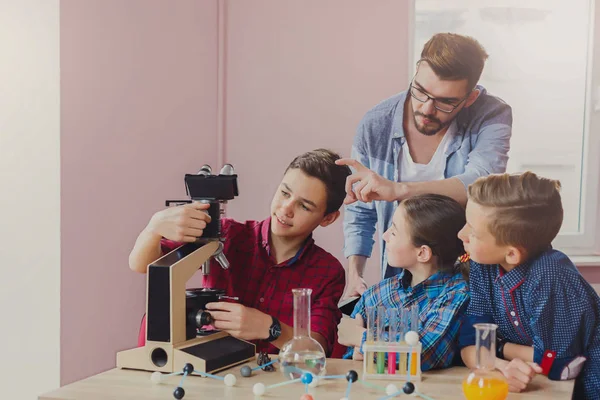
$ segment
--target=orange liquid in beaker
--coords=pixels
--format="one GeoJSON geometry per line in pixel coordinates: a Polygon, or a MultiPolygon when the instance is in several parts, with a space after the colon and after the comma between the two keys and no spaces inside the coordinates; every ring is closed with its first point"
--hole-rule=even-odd
{"type": "Polygon", "coordinates": [[[463,383],[463,391],[467,400],[503,400],[507,398],[509,389],[507,382],[496,378],[483,378],[474,379],[469,383],[465,380],[463,383]]]}

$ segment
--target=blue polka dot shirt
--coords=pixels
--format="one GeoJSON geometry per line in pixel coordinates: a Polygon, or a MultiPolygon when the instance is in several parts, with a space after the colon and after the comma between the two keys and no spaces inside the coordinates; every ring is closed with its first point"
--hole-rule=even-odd
{"type": "Polygon", "coordinates": [[[542,367],[549,378],[555,380],[576,379],[574,399],[600,399],[600,298],[593,288],[580,274],[569,258],[560,251],[551,249],[508,272],[498,265],[482,265],[471,261],[470,278],[470,302],[462,325],[459,342],[461,348],[475,344],[475,331],[472,324],[480,322],[492,322],[498,325],[497,336],[509,342],[534,348],[534,361],[542,367]]]}

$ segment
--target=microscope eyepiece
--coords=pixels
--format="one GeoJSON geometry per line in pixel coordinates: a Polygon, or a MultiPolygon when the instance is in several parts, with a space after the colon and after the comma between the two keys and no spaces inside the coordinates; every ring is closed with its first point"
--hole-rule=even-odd
{"type": "Polygon", "coordinates": [[[207,176],[211,175],[212,171],[212,169],[209,164],[204,164],[198,172],[197,175],[202,175],[207,176]]]}
{"type": "Polygon", "coordinates": [[[233,165],[229,164],[224,164],[220,172],[220,175],[234,175],[235,173],[235,171],[233,165]]]}

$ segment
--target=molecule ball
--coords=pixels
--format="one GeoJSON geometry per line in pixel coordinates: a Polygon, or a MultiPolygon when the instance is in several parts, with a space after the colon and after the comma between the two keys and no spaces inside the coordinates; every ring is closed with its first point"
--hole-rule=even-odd
{"type": "Polygon", "coordinates": [[[163,377],[161,372],[156,371],[151,374],[151,380],[153,384],[158,384],[162,383],[162,377],[163,377]]]}
{"type": "Polygon", "coordinates": [[[304,384],[309,384],[313,381],[313,377],[312,374],[308,373],[303,373],[301,377],[301,382],[304,384]]]}
{"type": "Polygon", "coordinates": [[[231,374],[227,374],[224,378],[224,381],[225,385],[229,387],[233,387],[236,383],[237,380],[236,379],[235,375],[231,374]]]}
{"type": "Polygon", "coordinates": [[[243,366],[240,371],[242,377],[250,377],[252,374],[252,370],[249,366],[245,365],[247,366],[243,366]]]}
{"type": "Polygon", "coordinates": [[[261,396],[266,392],[266,388],[264,384],[262,383],[256,383],[253,387],[253,394],[256,396],[261,396]]]}
{"type": "Polygon", "coordinates": [[[348,400],[348,398],[344,397],[344,398],[339,399],[341,400],[348,400]]]}
{"type": "Polygon", "coordinates": [[[316,388],[319,384],[319,378],[316,376],[314,376],[312,381],[309,385],[309,387],[314,388],[316,388]]]}
{"type": "Polygon", "coordinates": [[[303,394],[300,398],[300,400],[313,400],[315,399],[311,396],[313,395],[307,394],[303,394]]]}
{"type": "Polygon", "coordinates": [[[356,371],[352,370],[350,370],[346,375],[346,380],[350,382],[356,382],[358,379],[358,375],[356,371]]]}
{"type": "Polygon", "coordinates": [[[190,363],[186,363],[183,369],[183,372],[188,374],[192,374],[194,371],[194,366],[190,363]]]}
{"type": "Polygon", "coordinates": [[[410,382],[406,382],[403,388],[403,392],[406,394],[410,394],[414,392],[415,391],[415,387],[413,383],[410,382]]]}
{"type": "Polygon", "coordinates": [[[419,341],[419,337],[417,332],[413,331],[408,331],[405,335],[405,340],[408,345],[412,346],[416,345],[419,341]]]}
{"type": "Polygon", "coordinates": [[[184,397],[185,393],[184,389],[182,387],[178,387],[174,390],[173,395],[177,400],[181,400],[184,397]]]}
{"type": "Polygon", "coordinates": [[[389,397],[390,396],[394,394],[399,392],[399,390],[397,386],[393,384],[390,384],[386,386],[386,393],[389,397]]]}

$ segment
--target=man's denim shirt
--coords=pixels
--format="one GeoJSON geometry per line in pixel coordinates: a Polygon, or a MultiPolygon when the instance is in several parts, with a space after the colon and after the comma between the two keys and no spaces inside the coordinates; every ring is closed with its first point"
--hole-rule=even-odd
{"type": "MultiPolygon", "coordinates": [[[[449,143],[445,154],[446,158],[445,178],[457,177],[467,187],[479,177],[494,173],[502,173],[506,171],[512,124],[512,112],[510,107],[500,99],[487,93],[483,87],[476,86],[481,92],[478,98],[470,107],[462,109],[456,117],[456,131],[449,143]]],[[[405,139],[403,128],[403,112],[407,95],[406,91],[381,102],[367,113],[359,124],[352,148],[352,157],[385,178],[397,182],[399,177],[399,159],[405,139]]],[[[398,202],[377,201],[369,203],[357,202],[346,207],[344,218],[345,256],[358,255],[370,257],[374,242],[374,234],[377,227],[379,233],[380,253],[380,266],[384,278],[386,262],[385,244],[381,236],[391,224],[393,214],[398,202]]]]}

